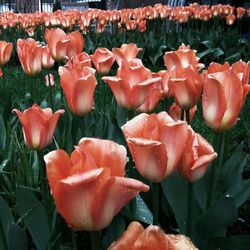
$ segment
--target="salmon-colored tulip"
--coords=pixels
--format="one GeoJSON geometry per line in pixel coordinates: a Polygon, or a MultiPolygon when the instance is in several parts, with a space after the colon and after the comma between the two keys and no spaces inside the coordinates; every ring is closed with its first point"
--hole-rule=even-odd
{"type": "Polygon", "coordinates": [[[93,109],[94,103],[94,93],[97,82],[95,76],[94,77],[95,70],[91,68],[87,67],[82,69],[77,67],[59,67],[60,82],[67,100],[67,102],[72,113],[82,116],[89,112],[93,109]]]}
{"type": "Polygon", "coordinates": [[[176,103],[182,108],[186,110],[188,110],[195,106],[198,102],[200,98],[202,91],[204,82],[204,78],[205,78],[203,74],[201,76],[197,71],[197,70],[191,67],[181,68],[179,68],[175,67],[171,72],[171,76],[168,83],[169,88],[171,93],[174,97],[176,103]]]}
{"type": "Polygon", "coordinates": [[[113,218],[127,202],[136,196],[140,192],[148,191],[149,187],[141,182],[130,178],[125,178],[126,151],[125,147],[114,142],[106,140],[90,138],[82,138],[70,156],[63,150],[52,151],[44,157],[46,164],[46,169],[51,192],[55,201],[57,210],[63,217],[69,226],[76,230],[80,230],[95,231],[100,230],[108,226],[111,222],[113,218]]]}
{"type": "Polygon", "coordinates": [[[29,38],[25,40],[23,39],[18,39],[17,42],[17,53],[23,69],[25,73],[31,76],[35,75],[41,72],[42,68],[42,47],[40,43],[31,38],[29,38]]]}
{"type": "Polygon", "coordinates": [[[161,182],[176,169],[184,149],[187,136],[187,123],[183,121],[174,122],[170,116],[165,112],[160,112],[162,113],[149,115],[144,113],[137,116],[125,124],[122,128],[124,134],[137,169],[140,174],[146,178],[154,182],[161,182]]]}
{"type": "Polygon", "coordinates": [[[143,49],[137,47],[137,45],[133,43],[129,43],[131,44],[124,44],[120,47],[122,48],[113,48],[112,51],[115,57],[115,59],[118,65],[121,66],[121,64],[124,60],[129,61],[137,57],[138,53],[143,49]]]}
{"type": "Polygon", "coordinates": [[[227,15],[226,20],[227,25],[231,26],[232,24],[233,26],[233,22],[234,23],[236,18],[235,15],[227,15]]]}
{"type": "Polygon", "coordinates": [[[0,79],[3,75],[3,72],[1,68],[0,69],[0,79]]]}
{"type": "Polygon", "coordinates": [[[108,83],[115,97],[118,104],[125,108],[134,110],[140,107],[146,100],[152,88],[159,87],[157,88],[161,89],[160,85],[161,79],[160,77],[153,77],[152,72],[148,69],[144,67],[140,59],[134,59],[130,61],[122,63],[117,72],[117,77],[103,77],[102,80],[108,83]]]}
{"type": "MultiPolygon", "coordinates": [[[[177,121],[181,119],[181,108],[175,103],[173,103],[170,108],[169,110],[169,114],[174,121],[177,121]]],[[[195,105],[194,107],[189,110],[190,112],[190,124],[192,121],[197,108],[196,107],[195,105]]],[[[184,111],[184,120],[186,120],[186,115],[184,111]]]]}
{"type": "Polygon", "coordinates": [[[203,116],[208,125],[217,131],[224,131],[232,127],[236,122],[247,95],[250,90],[249,79],[250,62],[246,63],[242,61],[240,61],[230,66],[227,62],[223,65],[213,63],[209,66],[207,74],[207,79],[204,85],[203,95],[202,98],[203,116]]]}
{"type": "Polygon", "coordinates": [[[14,44],[10,43],[4,41],[0,41],[0,66],[2,66],[6,64],[10,59],[11,53],[12,53],[13,45],[14,44]]]}
{"type": "Polygon", "coordinates": [[[54,65],[54,60],[53,60],[51,52],[47,44],[46,46],[42,47],[42,67],[46,69],[49,69],[53,67],[54,65]]]}
{"type": "Polygon", "coordinates": [[[155,250],[153,249],[162,250],[198,250],[193,244],[189,238],[183,235],[170,235],[166,234],[157,226],[151,225],[144,229],[142,225],[138,222],[133,222],[129,224],[127,229],[121,236],[118,240],[111,244],[108,250],[155,250]]]}
{"type": "Polygon", "coordinates": [[[90,55],[92,61],[98,73],[102,74],[106,74],[110,71],[115,60],[113,53],[106,48],[100,48],[96,49],[93,55],[90,55]]]}
{"type": "Polygon", "coordinates": [[[175,67],[182,68],[186,68],[190,66],[191,64],[195,69],[199,69],[198,70],[204,67],[204,65],[200,63],[199,64],[199,59],[196,55],[196,51],[189,48],[191,47],[186,45],[182,44],[177,51],[174,51],[166,52],[164,56],[164,61],[168,71],[172,71],[175,67]]]}
{"type": "Polygon", "coordinates": [[[60,115],[64,113],[64,110],[60,109],[53,114],[50,108],[41,109],[36,103],[32,107],[22,112],[16,109],[12,110],[17,114],[22,125],[24,138],[26,145],[32,149],[38,150],[42,150],[48,146],[52,141],[55,129],[60,115]]]}
{"type": "Polygon", "coordinates": [[[69,57],[69,58],[82,52],[84,45],[84,41],[83,37],[79,31],[75,31],[69,34],[67,34],[62,30],[58,28],[54,29],[46,29],[45,35],[45,39],[47,42],[52,54],[53,59],[57,61],[62,61],[65,57],[65,56],[69,57]]]}
{"type": "Polygon", "coordinates": [[[181,160],[178,166],[178,170],[180,174],[181,175],[190,182],[194,182],[200,179],[205,173],[207,169],[209,163],[214,160],[217,156],[217,154],[212,147],[200,134],[196,133],[189,127],[188,131],[188,135],[186,143],[186,146],[182,155],[181,160]]]}

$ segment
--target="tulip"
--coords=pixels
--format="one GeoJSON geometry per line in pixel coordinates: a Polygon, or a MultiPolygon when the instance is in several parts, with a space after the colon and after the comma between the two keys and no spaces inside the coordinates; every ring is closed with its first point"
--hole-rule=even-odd
{"type": "Polygon", "coordinates": [[[58,28],[54,29],[46,29],[45,36],[45,40],[47,41],[50,51],[51,49],[52,56],[54,60],[59,61],[64,60],[65,56],[69,57],[69,58],[82,52],[84,45],[84,41],[82,36],[80,32],[79,31],[75,31],[67,35],[64,31],[58,28]]]}
{"type": "Polygon", "coordinates": [[[108,226],[111,222],[113,218],[127,202],[133,198],[141,191],[146,192],[150,188],[141,182],[133,179],[124,177],[125,173],[126,155],[126,151],[125,147],[114,142],[106,140],[90,138],[82,138],[70,157],[64,150],[54,150],[43,157],[46,163],[46,170],[52,195],[55,201],[57,211],[60,213],[70,227],[76,230],[98,231],[108,226]]]}
{"type": "Polygon", "coordinates": [[[156,77],[161,77],[161,88],[163,92],[163,97],[168,97],[172,95],[170,91],[169,90],[169,85],[168,87],[170,76],[169,72],[166,70],[162,70],[156,73],[153,73],[153,76],[156,77]]]}
{"type": "Polygon", "coordinates": [[[59,67],[59,70],[58,70],[60,78],[60,82],[66,97],[67,102],[72,113],[82,116],[91,111],[94,105],[94,93],[97,82],[95,76],[94,77],[95,70],[91,68],[87,67],[80,69],[76,67],[59,67]]]}
{"type": "Polygon", "coordinates": [[[207,74],[207,80],[205,81],[203,93],[202,98],[203,116],[208,125],[218,132],[222,132],[231,128],[236,122],[238,118],[240,111],[244,104],[246,96],[250,90],[250,85],[248,84],[249,78],[250,62],[246,63],[240,61],[231,66],[227,62],[223,65],[213,63],[209,66],[207,74]]]}
{"type": "Polygon", "coordinates": [[[24,138],[26,145],[32,149],[38,150],[42,150],[48,146],[52,141],[54,132],[60,115],[64,113],[64,110],[60,109],[53,114],[50,108],[41,109],[36,103],[30,108],[22,112],[16,109],[12,110],[17,114],[22,126],[24,138]]]}
{"type": "Polygon", "coordinates": [[[166,52],[164,56],[164,62],[169,72],[173,70],[175,67],[182,68],[186,68],[190,66],[191,65],[196,69],[198,70],[203,68],[204,66],[203,64],[199,63],[199,59],[196,55],[196,51],[189,48],[191,47],[186,45],[182,44],[177,51],[174,51],[166,52]]]}
{"type": "Polygon", "coordinates": [[[25,73],[31,76],[33,76],[39,73],[42,69],[42,46],[32,38],[29,38],[25,40],[23,39],[18,39],[17,42],[17,53],[23,69],[25,73]]]}
{"type": "Polygon", "coordinates": [[[129,43],[131,44],[124,44],[120,47],[122,48],[113,48],[112,51],[115,57],[115,59],[118,65],[121,66],[121,64],[124,60],[129,61],[130,61],[135,58],[136,58],[138,54],[142,49],[137,47],[137,45],[133,43],[129,43]]]}
{"type": "Polygon", "coordinates": [[[90,55],[92,61],[98,73],[102,74],[106,74],[110,71],[115,60],[115,58],[112,52],[105,48],[100,48],[96,49],[94,54],[92,55],[90,55]]]}
{"type": "Polygon", "coordinates": [[[188,110],[195,106],[198,103],[203,87],[205,75],[200,75],[194,68],[190,67],[182,68],[177,68],[177,67],[172,70],[168,85],[171,93],[174,97],[176,103],[183,109],[188,110]]]}
{"type": "Polygon", "coordinates": [[[194,182],[200,179],[205,173],[207,169],[209,163],[213,161],[217,156],[217,154],[212,147],[200,134],[196,133],[189,126],[188,130],[188,134],[186,143],[186,146],[182,155],[181,160],[178,166],[178,170],[181,176],[182,176],[187,180],[190,182],[194,182]]]}
{"type": "Polygon", "coordinates": [[[174,122],[172,118],[165,112],[160,112],[162,113],[150,115],[143,113],[135,117],[122,126],[122,130],[135,163],[136,168],[141,175],[155,183],[158,183],[162,181],[167,177],[172,174],[177,167],[184,149],[187,136],[187,123],[183,121],[174,122]]]}
{"type": "Polygon", "coordinates": [[[151,250],[155,249],[170,250],[198,250],[193,244],[189,238],[183,235],[170,235],[166,234],[157,226],[150,225],[145,230],[139,222],[131,222],[126,230],[121,236],[118,240],[112,243],[108,250],[151,250]]]}
{"type": "Polygon", "coordinates": [[[10,43],[4,41],[0,41],[0,66],[2,66],[6,64],[10,59],[11,53],[12,53],[13,45],[14,44],[10,43]]]}
{"type": "Polygon", "coordinates": [[[102,77],[102,80],[108,83],[119,105],[125,108],[129,109],[134,110],[140,107],[146,100],[152,88],[157,87],[161,90],[160,85],[161,77],[153,77],[151,71],[144,67],[140,59],[134,59],[131,61],[122,63],[117,72],[117,77],[102,77]]]}
{"type": "Polygon", "coordinates": [[[48,46],[44,46],[43,48],[42,46],[42,67],[46,69],[49,69],[53,67],[54,65],[54,60],[53,60],[51,52],[48,46]]]}

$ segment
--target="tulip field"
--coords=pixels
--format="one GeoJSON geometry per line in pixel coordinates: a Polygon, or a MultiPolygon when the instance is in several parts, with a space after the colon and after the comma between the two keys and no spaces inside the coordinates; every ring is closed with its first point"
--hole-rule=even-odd
{"type": "Polygon", "coordinates": [[[77,10],[21,14],[3,12],[0,19],[0,250],[77,250],[156,250],[160,249],[183,250],[199,249],[204,250],[249,250],[250,238],[250,98],[248,94],[250,90],[250,9],[219,4],[211,6],[194,4],[174,8],[159,4],[134,9],[106,10],[90,9],[82,12],[77,10]]]}

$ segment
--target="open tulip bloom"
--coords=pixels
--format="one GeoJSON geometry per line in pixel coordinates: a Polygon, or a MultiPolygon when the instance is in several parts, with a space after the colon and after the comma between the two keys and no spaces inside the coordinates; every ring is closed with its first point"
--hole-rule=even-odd
{"type": "Polygon", "coordinates": [[[82,138],[69,157],[64,150],[56,150],[51,152],[44,156],[49,184],[53,198],[54,198],[57,210],[63,217],[69,226],[76,230],[80,230],[95,231],[100,230],[108,226],[111,222],[113,218],[127,202],[133,198],[141,191],[146,192],[150,188],[141,182],[134,179],[124,177],[125,173],[126,155],[126,151],[125,147],[112,141],[92,138],[82,138]]]}

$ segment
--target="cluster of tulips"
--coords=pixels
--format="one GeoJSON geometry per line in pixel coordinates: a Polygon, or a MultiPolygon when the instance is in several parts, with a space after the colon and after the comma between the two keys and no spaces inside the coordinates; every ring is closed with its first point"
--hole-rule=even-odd
{"type": "Polygon", "coordinates": [[[185,23],[189,20],[192,19],[204,21],[208,21],[216,17],[226,20],[227,25],[232,25],[236,19],[241,19],[245,13],[250,16],[250,10],[241,7],[235,8],[229,5],[224,5],[220,4],[211,6],[207,5],[199,5],[196,3],[188,6],[169,7],[168,5],[157,4],[154,6],[149,6],[133,9],[111,10],[104,11],[96,9],[90,9],[83,12],[76,10],[64,11],[66,12],[59,11],[52,13],[40,12],[25,14],[21,13],[17,14],[10,12],[3,13],[0,18],[0,26],[2,29],[6,29],[10,27],[14,27],[26,30],[30,36],[34,36],[34,30],[36,27],[41,25],[47,27],[56,26],[60,26],[71,29],[76,26],[81,30],[85,31],[90,30],[94,23],[97,32],[103,32],[108,24],[117,22],[119,30],[133,30],[137,29],[141,32],[146,31],[148,20],[156,20],[154,19],[169,20],[178,23],[185,23]]]}
{"type": "MultiPolygon", "coordinates": [[[[61,85],[71,112],[78,116],[84,116],[94,108],[94,95],[97,84],[108,84],[113,93],[118,105],[130,111],[136,111],[141,113],[128,121],[121,127],[138,173],[156,185],[163,181],[177,170],[190,184],[200,179],[205,173],[209,164],[217,157],[217,153],[203,137],[192,129],[191,124],[198,102],[202,99],[203,116],[206,123],[218,133],[228,130],[236,123],[250,88],[249,82],[250,62],[239,61],[231,65],[227,61],[223,64],[211,63],[206,71],[200,62],[195,50],[183,44],[175,51],[165,52],[164,59],[166,69],[155,73],[145,67],[137,57],[140,50],[136,44],[124,44],[119,48],[113,48],[111,52],[105,48],[98,48],[92,56],[83,52],[84,40],[79,30],[68,34],[58,28],[45,30],[46,47],[31,38],[17,40],[17,52],[23,69],[30,77],[38,74],[43,68],[48,69],[54,66],[54,61],[60,62],[66,59],[66,64],[58,69],[61,85]],[[146,114],[156,108],[160,100],[171,97],[175,101],[168,112],[146,114]],[[102,76],[103,83],[97,83],[95,74],[107,75],[116,61],[118,68],[116,76],[102,76]]],[[[97,231],[106,228],[120,209],[140,192],[148,192],[149,186],[135,179],[126,177],[125,170],[127,159],[127,151],[125,147],[109,140],[83,137],[70,155],[61,148],[44,155],[48,183],[58,211],[70,227],[76,230],[97,231]]],[[[133,222],[117,242],[113,243],[108,249],[196,249],[186,236],[165,235],[157,226],[150,226],[145,230],[140,224],[133,222]]],[[[54,112],[49,108],[42,109],[35,103],[32,107],[22,112],[14,109],[22,125],[25,143],[32,149],[42,152],[52,141],[59,117],[65,112],[61,109],[54,112]]],[[[155,7],[147,7],[134,10],[132,14],[139,15],[143,13],[144,17],[158,16],[161,12],[177,13],[182,7],[173,9],[165,6],[156,5],[155,7]]],[[[211,14],[231,13],[234,8],[220,5],[210,9],[204,6],[193,5],[183,8],[189,17],[197,10],[207,11],[211,14]]],[[[89,15],[91,20],[105,14],[95,10],[91,10],[84,14],[75,11],[66,13],[65,18],[81,22],[89,15]]],[[[7,63],[12,51],[12,44],[2,41],[0,45],[0,62],[1,66],[7,63]]],[[[58,15],[61,23],[63,15],[59,12],[51,17],[46,14],[36,14],[28,21],[41,24],[47,17],[50,21],[58,15]]],[[[128,16],[129,10],[122,10],[105,15],[105,20],[119,14],[118,19],[128,16]]],[[[15,23],[14,14],[7,13],[2,19],[11,17],[15,23]]],[[[48,82],[52,86],[51,75],[47,75],[48,82]]],[[[25,15],[17,15],[21,20],[25,15]]],[[[164,19],[170,14],[163,14],[164,19]]]]}

